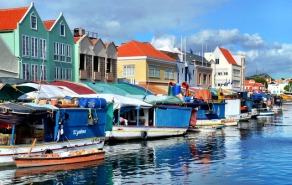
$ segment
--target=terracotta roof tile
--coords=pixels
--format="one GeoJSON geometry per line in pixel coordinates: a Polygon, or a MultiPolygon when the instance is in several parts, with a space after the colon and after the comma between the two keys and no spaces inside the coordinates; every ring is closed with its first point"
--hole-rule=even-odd
{"type": "Polygon", "coordinates": [[[0,30],[15,30],[17,27],[17,22],[18,24],[23,17],[29,8],[30,7],[21,7],[21,8],[3,9],[0,10],[0,30]]]}
{"type": "Polygon", "coordinates": [[[118,57],[133,57],[144,56],[156,58],[165,60],[174,61],[176,61],[175,60],[163,53],[158,50],[156,50],[150,43],[138,42],[133,40],[129,42],[121,45],[121,46],[118,47],[118,57]]]}
{"type": "Polygon", "coordinates": [[[229,64],[233,64],[237,65],[237,63],[228,50],[227,50],[223,48],[219,48],[222,53],[228,62],[229,64]]]}
{"type": "Polygon", "coordinates": [[[74,37],[74,43],[77,43],[81,37],[74,37]]]}
{"type": "Polygon", "coordinates": [[[49,30],[50,30],[54,24],[56,20],[46,20],[48,21],[43,21],[44,25],[48,31],[49,30]]]}

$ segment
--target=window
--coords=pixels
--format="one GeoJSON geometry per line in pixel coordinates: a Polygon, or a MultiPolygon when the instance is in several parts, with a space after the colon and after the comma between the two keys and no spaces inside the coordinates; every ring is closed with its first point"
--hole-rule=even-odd
{"type": "Polygon", "coordinates": [[[165,67],[164,72],[164,78],[167,79],[174,79],[174,69],[173,68],[165,67]]]}
{"type": "Polygon", "coordinates": [[[37,27],[37,18],[35,14],[36,13],[32,13],[30,17],[30,23],[31,21],[30,27],[31,25],[31,29],[35,29],[36,31],[37,27]]]}
{"type": "Polygon", "coordinates": [[[66,45],[66,50],[67,62],[70,63],[71,63],[71,56],[72,58],[71,54],[72,56],[71,45],[66,45]]]}
{"type": "Polygon", "coordinates": [[[160,66],[150,65],[149,66],[149,72],[148,70],[149,77],[155,77],[160,78],[160,66]]]}
{"type": "Polygon", "coordinates": [[[39,57],[38,56],[38,38],[34,37],[31,37],[31,56],[35,58],[39,57]]]}
{"type": "Polygon", "coordinates": [[[60,76],[60,68],[56,67],[55,70],[55,80],[58,80],[60,76]]]}
{"type": "Polygon", "coordinates": [[[63,68],[59,70],[62,70],[60,71],[61,73],[60,77],[62,78],[60,79],[66,79],[66,70],[67,69],[63,68]]]}
{"type": "Polygon", "coordinates": [[[65,44],[64,43],[60,43],[60,60],[61,62],[65,62],[65,44]]]}
{"type": "Polygon", "coordinates": [[[65,25],[62,21],[60,25],[60,34],[61,36],[65,36],[65,25]]]}
{"type": "Polygon", "coordinates": [[[111,59],[109,58],[107,58],[106,67],[106,73],[110,73],[112,71],[111,66],[112,66],[111,63],[111,59]]]}
{"type": "Polygon", "coordinates": [[[203,84],[206,85],[207,83],[207,74],[203,74],[203,84]]]}
{"type": "Polygon", "coordinates": [[[233,76],[240,76],[240,70],[234,69],[233,70],[233,76]]]}
{"type": "Polygon", "coordinates": [[[215,64],[219,64],[219,59],[215,59],[215,64]]]}
{"type": "Polygon", "coordinates": [[[29,68],[30,67],[29,64],[23,63],[22,66],[22,78],[26,80],[29,80],[29,74],[30,76],[29,71],[30,71],[29,68]]]}
{"type": "Polygon", "coordinates": [[[37,81],[38,79],[38,65],[34,64],[32,64],[31,67],[31,78],[33,81],[37,81]]]}
{"type": "Polygon", "coordinates": [[[41,38],[40,39],[40,58],[45,59],[46,59],[46,40],[41,38]]]}
{"type": "Polygon", "coordinates": [[[59,59],[59,43],[58,42],[54,42],[54,61],[58,61],[59,59]]]}
{"type": "Polygon", "coordinates": [[[222,73],[224,74],[223,75],[227,76],[228,74],[228,72],[226,71],[222,73]]]}
{"type": "Polygon", "coordinates": [[[25,35],[23,35],[22,38],[22,56],[29,56],[29,37],[25,35]]]}
{"type": "Polygon", "coordinates": [[[69,67],[66,71],[67,80],[71,81],[72,79],[72,71],[69,67]]]}
{"type": "Polygon", "coordinates": [[[47,69],[46,65],[41,65],[40,68],[41,71],[39,72],[41,72],[40,77],[40,78],[42,81],[46,81],[48,79],[46,77],[47,73],[47,69]]]}
{"type": "Polygon", "coordinates": [[[129,65],[124,65],[123,68],[123,75],[124,77],[135,76],[135,65],[133,64],[129,65]]]}
{"type": "Polygon", "coordinates": [[[97,56],[94,56],[93,61],[93,68],[94,72],[98,72],[99,70],[99,59],[101,59],[97,56]]]}

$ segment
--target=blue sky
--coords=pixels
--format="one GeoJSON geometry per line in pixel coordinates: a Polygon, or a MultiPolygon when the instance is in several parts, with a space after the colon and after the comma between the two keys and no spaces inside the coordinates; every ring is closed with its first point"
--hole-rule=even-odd
{"type": "MultiPolygon", "coordinates": [[[[116,45],[133,40],[144,42],[150,42],[157,47],[163,45],[180,48],[181,42],[181,38],[186,38],[187,52],[191,49],[198,54],[204,52],[211,52],[218,46],[227,49],[233,54],[240,53],[245,53],[246,59],[246,76],[252,75],[258,73],[266,73],[277,79],[282,77],[287,78],[292,77],[292,40],[291,33],[292,1],[288,0],[185,0],[142,0],[109,0],[105,1],[87,0],[80,1],[64,0],[53,1],[35,0],[34,3],[37,10],[43,20],[47,20],[56,19],[62,11],[71,29],[81,27],[88,31],[97,32],[104,41],[113,41],[116,45]]],[[[32,1],[24,0],[10,0],[0,2],[0,8],[11,8],[16,7],[29,6],[32,1]]]]}

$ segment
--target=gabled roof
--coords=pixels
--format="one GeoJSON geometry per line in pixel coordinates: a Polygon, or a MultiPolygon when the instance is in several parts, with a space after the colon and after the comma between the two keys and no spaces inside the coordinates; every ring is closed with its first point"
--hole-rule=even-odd
{"type": "Polygon", "coordinates": [[[23,7],[19,8],[3,9],[0,10],[0,30],[13,30],[17,29],[17,23],[19,23],[29,9],[31,7],[23,7]]]}
{"type": "Polygon", "coordinates": [[[50,30],[54,24],[56,20],[46,20],[48,21],[43,21],[44,25],[48,31],[49,30],[50,30]]]}
{"type": "Polygon", "coordinates": [[[172,61],[176,61],[175,60],[163,53],[156,49],[149,43],[140,42],[132,40],[132,41],[129,42],[121,45],[121,46],[118,47],[118,57],[132,57],[145,56],[160,59],[172,61]]]}
{"type": "Polygon", "coordinates": [[[223,48],[219,48],[221,52],[224,56],[230,65],[231,64],[237,65],[237,63],[228,50],[227,50],[223,48]]]}

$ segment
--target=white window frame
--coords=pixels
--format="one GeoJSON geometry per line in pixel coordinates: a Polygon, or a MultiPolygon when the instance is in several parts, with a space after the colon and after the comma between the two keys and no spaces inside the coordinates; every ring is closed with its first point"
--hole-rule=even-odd
{"type": "Polygon", "coordinates": [[[54,61],[59,61],[59,43],[58,42],[54,42],[54,61]]]}
{"type": "Polygon", "coordinates": [[[30,47],[29,40],[29,36],[25,35],[22,35],[22,56],[24,57],[28,57],[30,53],[30,52],[29,45],[30,47]]]}
{"type": "Polygon", "coordinates": [[[22,66],[22,79],[26,80],[30,80],[29,75],[30,77],[30,65],[27,63],[23,63],[22,66]]]}
{"type": "Polygon", "coordinates": [[[37,17],[34,12],[32,14],[31,12],[30,19],[30,28],[34,30],[37,30],[37,17]]]}
{"type": "Polygon", "coordinates": [[[165,67],[164,70],[164,78],[167,79],[174,79],[174,68],[169,67],[165,67]]]}
{"type": "Polygon", "coordinates": [[[40,65],[40,68],[41,72],[40,70],[41,74],[40,77],[42,81],[46,81],[47,79],[46,75],[47,77],[47,66],[45,65],[40,65]]]}
{"type": "Polygon", "coordinates": [[[36,81],[38,81],[38,65],[36,64],[31,64],[31,80],[36,81]]]}
{"type": "Polygon", "coordinates": [[[67,67],[66,74],[67,80],[71,81],[72,79],[72,69],[68,68],[67,67]]]}
{"type": "Polygon", "coordinates": [[[135,65],[133,64],[126,64],[128,65],[123,65],[123,77],[131,77],[135,76],[135,65]]]}
{"type": "Polygon", "coordinates": [[[46,59],[46,39],[41,38],[39,39],[40,43],[40,58],[45,59],[46,59]]]}
{"type": "Polygon", "coordinates": [[[38,57],[38,38],[36,37],[31,37],[31,57],[36,58],[38,57]]]}
{"type": "Polygon", "coordinates": [[[60,76],[60,71],[59,73],[60,69],[61,68],[56,67],[55,70],[55,80],[58,80],[60,76]]]}
{"type": "Polygon", "coordinates": [[[71,63],[72,61],[72,54],[71,45],[67,44],[66,47],[66,53],[67,59],[66,59],[68,63],[71,63]]]}
{"type": "Polygon", "coordinates": [[[148,73],[149,77],[161,78],[160,77],[160,66],[154,65],[149,65],[148,73]]]}
{"type": "Polygon", "coordinates": [[[63,22],[63,20],[60,24],[60,36],[66,37],[65,36],[65,31],[66,33],[65,24],[63,22]]]}
{"type": "Polygon", "coordinates": [[[60,60],[61,62],[65,62],[65,44],[64,43],[60,43],[60,60]]]}

